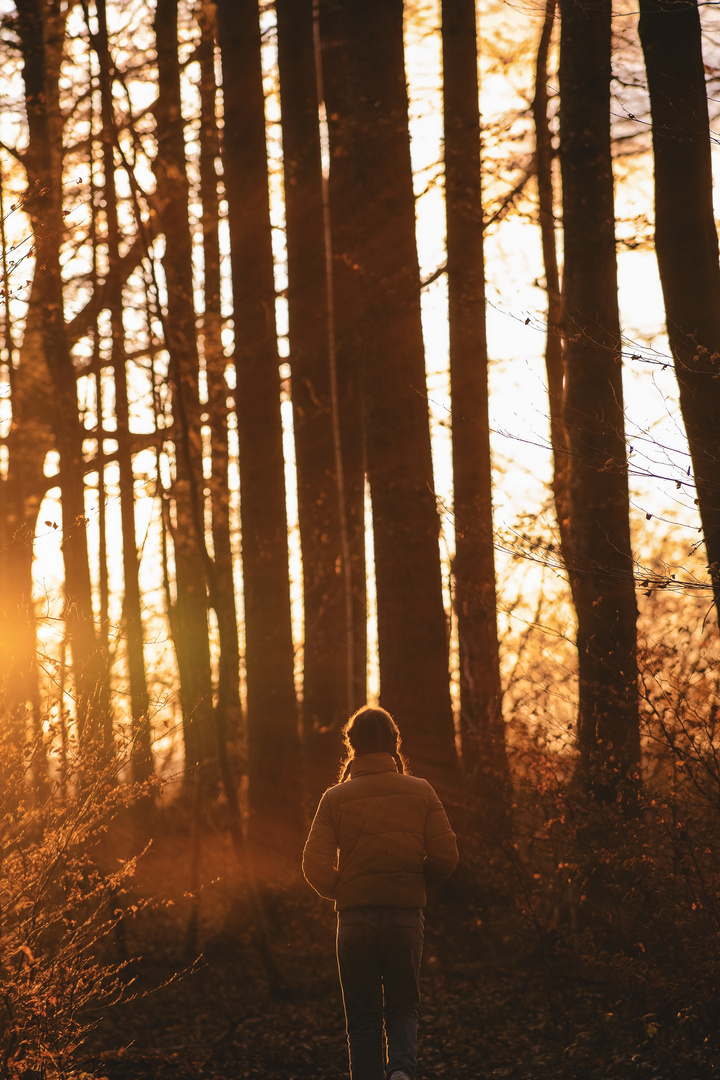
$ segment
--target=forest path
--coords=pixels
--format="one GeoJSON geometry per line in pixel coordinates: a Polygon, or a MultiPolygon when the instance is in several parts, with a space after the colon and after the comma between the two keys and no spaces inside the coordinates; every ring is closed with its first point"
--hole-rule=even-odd
{"type": "MultiPolygon", "coordinates": [[[[192,1077],[213,1080],[348,1080],[347,1057],[341,997],[336,975],[327,962],[309,964],[302,984],[293,978],[285,996],[272,998],[266,987],[251,984],[244,975],[242,960],[229,945],[222,956],[205,956],[194,973],[114,1011],[93,1037],[92,1072],[113,1080],[188,1080],[192,1077]]],[[[566,1041],[551,1019],[541,985],[530,986],[525,980],[477,969],[446,974],[436,962],[422,977],[419,1080],[518,1078],[539,1080],[573,1075],[557,1060],[566,1055],[566,1041]]],[[[162,977],[161,970],[150,964],[142,980],[162,977]]],[[[590,1076],[584,1067],[576,1076],[590,1076]]]]}
{"type": "MultiPolygon", "coordinates": [[[[257,926],[250,914],[245,883],[236,879],[225,843],[204,843],[203,885],[195,900],[187,891],[188,847],[175,836],[170,844],[160,842],[142,862],[138,887],[144,895],[158,895],[158,882],[166,905],[144,909],[127,925],[126,949],[132,959],[125,972],[135,999],[108,1010],[86,1042],[86,1071],[109,1080],[348,1080],[343,1011],[334,954],[335,917],[331,905],[318,899],[295,870],[263,887],[265,923],[282,987],[273,994],[257,942],[257,926]],[[197,916],[197,944],[188,948],[187,930],[197,916]]],[[[720,1067],[702,1036],[679,1040],[677,1025],[633,1020],[645,1011],[640,1000],[627,1001],[605,971],[584,969],[552,947],[507,899],[478,904],[474,891],[461,887],[461,874],[455,886],[432,896],[428,905],[422,973],[418,1080],[707,1080],[720,1077],[720,1067]]]]}
{"type": "MultiPolygon", "coordinates": [[[[88,1072],[116,1080],[348,1080],[347,1059],[341,999],[328,932],[328,951],[321,955],[309,937],[277,950],[288,982],[282,996],[272,996],[251,951],[231,939],[213,941],[191,974],[173,978],[173,964],[156,958],[138,968],[138,984],[149,989],[170,978],[169,984],[112,1011],[93,1035],[88,1072]]],[[[718,1074],[679,1059],[674,1048],[634,1034],[607,1013],[607,989],[582,980],[561,986],[546,973],[516,961],[509,947],[505,966],[477,957],[460,924],[430,933],[423,967],[418,1080],[699,1080],[718,1074]]]]}

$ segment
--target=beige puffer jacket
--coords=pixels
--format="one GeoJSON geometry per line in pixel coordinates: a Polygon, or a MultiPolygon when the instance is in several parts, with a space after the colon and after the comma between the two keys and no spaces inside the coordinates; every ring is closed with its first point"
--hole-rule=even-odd
{"type": "Polygon", "coordinates": [[[322,797],[304,849],[303,872],[308,882],[321,896],[335,900],[335,910],[361,906],[423,907],[426,901],[426,885],[438,884],[452,873],[458,861],[456,839],[440,801],[430,784],[423,779],[398,773],[392,754],[378,753],[360,756],[352,761],[350,779],[331,788],[322,797]]]}

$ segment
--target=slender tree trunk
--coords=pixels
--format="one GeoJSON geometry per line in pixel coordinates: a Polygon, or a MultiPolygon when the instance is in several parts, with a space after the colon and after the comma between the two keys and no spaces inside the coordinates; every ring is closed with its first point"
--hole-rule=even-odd
{"type": "Polygon", "coordinates": [[[106,0],[96,0],[98,31],[92,40],[98,57],[102,124],[102,149],[108,253],[107,296],[112,338],[111,364],[114,376],[117,453],[120,484],[120,502],[124,588],[122,612],[127,646],[127,657],[133,739],[133,771],[136,779],[145,779],[152,771],[152,745],[149,714],[149,700],[144,653],[142,611],[139,582],[139,563],[135,528],[134,477],[129,413],[128,376],[126,365],[122,305],[123,280],[120,265],[120,233],[117,209],[114,151],[117,139],[112,102],[112,61],[108,40],[106,0]]]}
{"type": "Polygon", "coordinates": [[[443,605],[438,540],[439,526],[435,500],[428,417],[408,121],[408,104],[404,61],[402,0],[349,0],[346,11],[349,40],[354,62],[354,95],[356,190],[358,231],[355,261],[361,270],[365,319],[363,389],[366,459],[372,499],[378,615],[381,702],[399,718],[408,751],[415,766],[430,775],[452,774],[457,764],[449,690],[447,622],[443,605]]]}
{"type": "Polygon", "coordinates": [[[338,431],[337,397],[334,393],[329,316],[324,203],[312,0],[279,0],[276,6],[278,25],[278,58],[281,98],[288,263],[289,334],[300,531],[303,564],[304,642],[302,723],[312,800],[323,791],[341,754],[341,726],[347,718],[354,677],[354,649],[352,622],[350,564],[343,502],[344,478],[342,447],[335,444],[338,431]]]}
{"type": "Polygon", "coordinates": [[[44,465],[47,453],[55,445],[48,419],[51,411],[52,391],[37,324],[37,306],[33,299],[35,280],[32,286],[22,349],[16,350],[11,304],[11,283],[2,170],[0,165],[0,250],[3,298],[2,307],[3,345],[11,394],[12,422],[6,441],[7,463],[5,474],[0,477],[0,684],[0,712],[6,725],[13,725],[21,746],[28,734],[28,710],[31,714],[32,730],[36,737],[42,732],[36,655],[37,645],[32,576],[34,541],[41,502],[45,489],[44,465]]]}
{"type": "MultiPolygon", "coordinates": [[[[105,478],[105,401],[101,352],[101,324],[98,317],[91,331],[92,351],[90,366],[95,388],[95,423],[97,474],[97,515],[98,545],[96,559],[98,581],[97,592],[97,642],[99,650],[105,658],[105,676],[98,687],[97,697],[102,723],[101,741],[107,761],[114,756],[114,736],[110,681],[111,656],[109,615],[110,593],[107,534],[107,490],[105,478]]],[[[91,136],[88,144],[89,204],[91,209],[88,233],[88,240],[91,250],[91,270],[90,274],[91,292],[96,293],[99,287],[98,248],[98,192],[95,174],[95,145],[91,136]]],[[[92,83],[92,62],[88,56],[89,85],[92,83]]],[[[91,105],[90,128],[92,134],[94,123],[93,109],[91,105]]]]}
{"type": "Polygon", "coordinates": [[[599,798],[615,798],[623,779],[637,769],[640,757],[636,649],[636,605],[629,527],[629,503],[624,425],[614,217],[614,201],[610,135],[611,0],[561,0],[560,120],[564,237],[564,268],[563,277],[566,393],[565,412],[571,456],[570,495],[574,589],[578,618],[579,696],[578,736],[583,780],[599,798]]]}
{"type": "Polygon", "coordinates": [[[57,3],[43,5],[37,0],[23,0],[17,6],[17,23],[23,62],[29,141],[25,159],[29,184],[25,205],[34,231],[37,284],[35,296],[40,308],[42,345],[53,386],[53,421],[60,458],[60,482],[62,497],[66,617],[73,658],[77,703],[76,715],[81,736],[84,740],[103,730],[103,722],[98,705],[98,692],[106,675],[94,628],[85,515],[82,449],[83,431],[79,421],[76,380],[65,327],[60,251],[60,243],[63,235],[61,154],[62,136],[58,92],[58,77],[65,21],[57,3]]]}
{"type": "Polygon", "coordinates": [[[562,334],[562,300],[557,259],[552,137],[548,113],[548,57],[557,10],[557,0],[547,0],[545,17],[536,55],[535,88],[533,107],[535,134],[539,221],[548,300],[545,360],[549,405],[551,442],[553,450],[553,476],[552,487],[560,540],[562,558],[566,567],[572,565],[569,494],[568,488],[570,465],[567,433],[564,423],[564,380],[562,334]]]}
{"type": "Polygon", "coordinates": [[[240,696],[240,660],[231,532],[229,478],[228,411],[229,388],[226,378],[227,359],[224,354],[222,335],[218,181],[216,169],[220,148],[216,111],[215,48],[215,9],[212,3],[204,2],[200,10],[201,40],[197,51],[201,69],[200,192],[202,208],[204,279],[203,349],[208,391],[208,408],[211,433],[211,460],[210,495],[212,512],[213,562],[213,579],[210,599],[217,616],[220,651],[218,666],[218,688],[216,714],[219,754],[228,755],[228,742],[238,743],[242,726],[242,714],[240,696]]]}
{"type": "Polygon", "coordinates": [[[236,402],[238,421],[243,573],[245,613],[249,792],[252,835],[272,848],[296,847],[299,840],[298,712],[294,688],[284,469],[280,407],[280,380],[275,318],[275,303],[258,7],[256,0],[219,0],[218,27],[222,59],[224,106],[224,162],[230,235],[235,336],[234,357],[237,376],[236,402]]]}
{"type": "Polygon", "coordinates": [[[340,455],[338,478],[342,480],[340,496],[345,539],[346,582],[348,689],[346,711],[348,716],[365,702],[367,690],[367,605],[365,539],[365,464],[360,377],[363,349],[364,321],[359,269],[353,259],[354,237],[359,229],[355,188],[352,81],[348,77],[350,57],[342,4],[335,0],[320,0],[317,33],[320,46],[322,93],[328,137],[330,166],[325,188],[325,226],[326,256],[329,261],[330,370],[335,372],[336,455],[340,455]]]}
{"type": "Polygon", "coordinates": [[[8,457],[7,474],[0,479],[0,668],[3,722],[16,724],[19,739],[27,737],[27,709],[32,711],[35,731],[40,727],[40,705],[36,653],[37,647],[32,574],[35,536],[40,508],[47,484],[44,472],[45,456],[56,445],[51,425],[53,392],[42,344],[36,278],[32,285],[22,346],[18,351],[18,366],[13,368],[15,350],[13,340],[6,259],[3,251],[6,304],[4,326],[5,347],[11,383],[12,423],[6,442],[8,457]]]}
{"type": "Polygon", "coordinates": [[[680,392],[680,405],[687,433],[715,605],[720,613],[720,270],[714,213],[710,133],[699,15],[697,0],[641,0],[639,30],[644,54],[651,105],[655,188],[655,245],[665,305],[668,335],[680,392]]]}
{"type": "Polygon", "coordinates": [[[505,743],[497,632],[492,506],[492,485],[488,406],[488,362],[485,319],[484,231],[480,162],[481,151],[476,36],[476,0],[442,0],[442,23],[445,175],[455,529],[456,553],[453,568],[459,647],[460,685],[460,727],[463,767],[474,791],[481,794],[489,809],[509,809],[510,782],[505,743]]]}
{"type": "MultiPolygon", "coordinates": [[[[176,476],[172,492],[175,516],[169,515],[174,551],[177,594],[174,616],[174,642],[177,656],[184,724],[186,763],[190,766],[204,766],[215,756],[212,720],[212,685],[208,625],[208,559],[204,536],[204,502],[200,416],[198,389],[199,366],[194,309],[191,242],[188,219],[189,190],[187,180],[180,89],[177,22],[177,0],[158,0],[155,21],[158,61],[158,95],[155,107],[158,147],[154,168],[156,177],[159,224],[166,240],[163,262],[167,291],[167,315],[164,322],[173,405],[176,476]]],[[[202,771],[208,785],[212,781],[206,767],[202,771]]]]}

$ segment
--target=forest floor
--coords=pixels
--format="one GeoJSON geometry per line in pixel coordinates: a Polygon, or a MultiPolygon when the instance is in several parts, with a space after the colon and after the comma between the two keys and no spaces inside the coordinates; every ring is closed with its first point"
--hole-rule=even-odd
{"type": "MultiPolygon", "coordinates": [[[[334,914],[297,875],[263,882],[264,911],[277,977],[269,978],[245,884],[237,879],[231,847],[219,833],[204,838],[199,874],[202,887],[192,897],[187,882],[192,873],[188,837],[160,840],[141,861],[138,889],[151,889],[163,902],[140,913],[129,925],[125,945],[131,960],[125,972],[134,999],[109,1009],[88,1038],[82,1068],[95,1076],[118,1080],[340,1080],[348,1076],[343,1014],[334,958],[334,914]]],[[[418,1080],[631,1080],[699,1080],[720,1076],[718,1035],[667,1023],[655,1013],[643,1014],[643,995],[632,997],[593,970],[562,957],[512,910],[512,903],[476,905],[456,889],[432,897],[427,910],[423,971],[418,1080]]]]}

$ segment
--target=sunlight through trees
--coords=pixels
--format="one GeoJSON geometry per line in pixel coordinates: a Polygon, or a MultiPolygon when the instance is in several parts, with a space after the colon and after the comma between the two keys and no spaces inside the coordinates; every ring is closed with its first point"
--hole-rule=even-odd
{"type": "Polygon", "coordinates": [[[653,767],[647,708],[638,694],[636,634],[663,621],[662,638],[675,633],[673,595],[713,600],[717,575],[717,237],[711,195],[712,144],[704,70],[715,62],[713,13],[701,24],[696,4],[642,3],[639,24],[630,11],[567,0],[523,13],[492,3],[477,22],[474,2],[277,0],[277,4],[18,0],[4,8],[0,169],[2,208],[1,618],[3,711],[21,739],[41,738],[53,760],[75,742],[100,743],[109,756],[129,745],[135,779],[174,775],[203,803],[231,794],[248,812],[248,827],[272,846],[296,842],[304,815],[333,776],[343,720],[377,690],[381,703],[404,717],[406,749],[419,770],[508,825],[529,739],[557,755],[557,767],[609,801],[653,767]],[[650,282],[648,181],[653,174],[657,257],[677,386],[671,385],[658,308],[629,317],[628,273],[650,282]]]}

